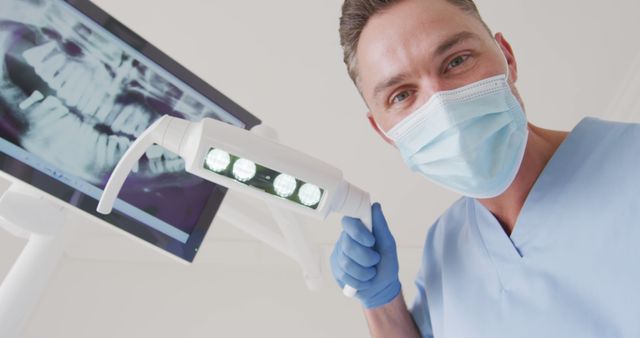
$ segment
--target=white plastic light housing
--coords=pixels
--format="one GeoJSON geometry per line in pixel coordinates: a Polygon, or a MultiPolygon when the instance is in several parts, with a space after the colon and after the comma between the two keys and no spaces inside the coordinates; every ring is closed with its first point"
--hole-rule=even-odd
{"type": "Polygon", "coordinates": [[[312,184],[306,183],[299,189],[298,196],[300,200],[304,205],[311,206],[316,204],[320,202],[321,197],[321,193],[320,188],[312,184]]]}
{"type": "Polygon", "coordinates": [[[206,159],[206,163],[209,168],[215,172],[221,172],[227,169],[231,161],[229,153],[219,149],[212,149],[207,155],[206,159]]]}
{"type": "Polygon", "coordinates": [[[276,178],[274,182],[274,189],[278,196],[285,198],[291,196],[294,192],[297,186],[297,182],[295,178],[289,175],[283,174],[279,174],[276,178]]]}
{"type": "MultiPolygon", "coordinates": [[[[97,208],[98,212],[105,214],[110,213],[127,176],[145,151],[154,144],[158,144],[169,151],[179,155],[185,160],[185,171],[217,184],[258,198],[277,208],[281,208],[306,215],[324,219],[332,212],[337,212],[343,215],[360,218],[368,229],[371,230],[371,207],[369,194],[344,180],[340,170],[306,154],[256,135],[248,131],[217,120],[206,118],[198,122],[193,122],[165,115],[155,122],[137,138],[121,158],[109,179],[97,208]],[[287,173],[295,177],[300,187],[297,194],[283,199],[275,193],[273,179],[282,173],[287,173]],[[228,151],[233,168],[231,173],[227,170],[216,172],[207,164],[208,152],[217,148],[228,151]]],[[[345,295],[352,296],[358,291],[346,284],[344,291],[345,295]]]]}
{"type": "Polygon", "coordinates": [[[253,162],[246,159],[241,158],[236,161],[233,166],[233,174],[236,179],[241,182],[245,182],[251,179],[255,176],[256,172],[256,166],[253,162]]]}

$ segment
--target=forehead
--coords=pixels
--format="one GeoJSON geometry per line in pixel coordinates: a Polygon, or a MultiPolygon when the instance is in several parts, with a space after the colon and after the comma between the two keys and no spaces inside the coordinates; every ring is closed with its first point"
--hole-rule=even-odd
{"type": "Polygon", "coordinates": [[[406,0],[394,5],[370,18],[361,34],[356,52],[358,78],[358,82],[363,92],[367,90],[371,91],[371,82],[387,75],[396,74],[400,68],[406,69],[416,60],[415,56],[424,56],[432,53],[442,41],[453,35],[462,31],[473,32],[480,36],[486,35],[484,27],[478,20],[445,0],[406,0]]]}

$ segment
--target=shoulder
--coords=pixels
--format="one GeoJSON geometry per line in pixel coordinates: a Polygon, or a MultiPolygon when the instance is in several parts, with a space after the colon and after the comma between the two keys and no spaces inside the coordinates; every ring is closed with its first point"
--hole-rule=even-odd
{"type": "Polygon", "coordinates": [[[613,143],[624,141],[632,141],[635,143],[640,142],[640,123],[633,123],[603,120],[596,118],[586,117],[576,127],[572,133],[577,135],[584,142],[588,142],[589,139],[595,145],[607,145],[613,143]]]}
{"type": "Polygon", "coordinates": [[[589,179],[600,178],[610,180],[613,173],[624,174],[631,168],[636,168],[640,163],[640,152],[636,151],[640,148],[640,123],[627,123],[601,120],[596,118],[584,118],[571,132],[562,143],[545,169],[548,172],[552,172],[556,176],[562,175],[575,181],[580,177],[589,179]],[[617,164],[616,168],[611,168],[612,164],[617,164]]]}
{"type": "Polygon", "coordinates": [[[596,129],[607,130],[623,129],[632,128],[639,128],[640,124],[632,122],[625,122],[608,120],[604,120],[599,118],[591,117],[585,117],[577,124],[576,128],[596,129]]]}
{"type": "Polygon", "coordinates": [[[636,169],[640,164],[640,124],[600,120],[595,118],[584,118],[575,128],[567,139],[564,154],[575,160],[576,164],[592,169],[596,168],[607,174],[607,178],[611,179],[612,170],[620,174],[627,171],[631,168],[636,169]],[[616,164],[619,169],[611,168],[612,164],[616,164]]]}

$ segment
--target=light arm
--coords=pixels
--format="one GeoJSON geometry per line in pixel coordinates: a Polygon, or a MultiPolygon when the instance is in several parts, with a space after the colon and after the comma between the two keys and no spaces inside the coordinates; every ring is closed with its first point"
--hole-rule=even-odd
{"type": "MultiPolygon", "coordinates": [[[[126,178],[143,153],[155,142],[185,159],[185,170],[204,179],[237,191],[250,194],[268,203],[272,207],[280,207],[307,215],[323,219],[331,212],[361,219],[371,232],[371,208],[369,194],[345,181],[340,170],[294,149],[281,145],[242,129],[211,119],[204,119],[198,123],[194,123],[165,115],[149,127],[131,146],[118,163],[107,184],[97,208],[98,212],[106,214],[110,212],[126,178]],[[275,195],[261,188],[252,187],[241,180],[226,176],[217,171],[203,167],[202,163],[212,148],[230,151],[239,159],[245,159],[254,165],[253,176],[256,172],[254,162],[281,173],[285,173],[303,182],[313,182],[324,189],[324,196],[313,207],[275,195]]],[[[355,289],[345,285],[344,294],[351,297],[357,293],[355,289]]],[[[264,179],[273,179],[276,175],[272,175],[264,179]]]]}
{"type": "Polygon", "coordinates": [[[137,162],[152,144],[156,143],[160,143],[168,127],[171,117],[166,115],[156,121],[148,128],[136,139],[125,153],[115,168],[105,188],[97,208],[97,211],[104,214],[108,214],[111,212],[116,199],[127,177],[137,162]]]}

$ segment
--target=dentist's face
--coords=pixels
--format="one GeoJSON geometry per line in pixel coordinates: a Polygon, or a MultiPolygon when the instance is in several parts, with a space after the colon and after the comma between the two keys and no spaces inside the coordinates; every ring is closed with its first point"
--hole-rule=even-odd
{"type": "Polygon", "coordinates": [[[506,73],[504,54],[508,61],[512,88],[517,95],[514,85],[517,75],[517,69],[511,48],[501,34],[496,34],[495,41],[479,20],[444,0],[405,0],[372,17],[365,27],[361,35],[356,53],[358,77],[357,84],[370,110],[369,118],[374,119],[382,130],[387,131],[404,118],[429,100],[435,92],[454,89],[495,75],[506,73]]]}

